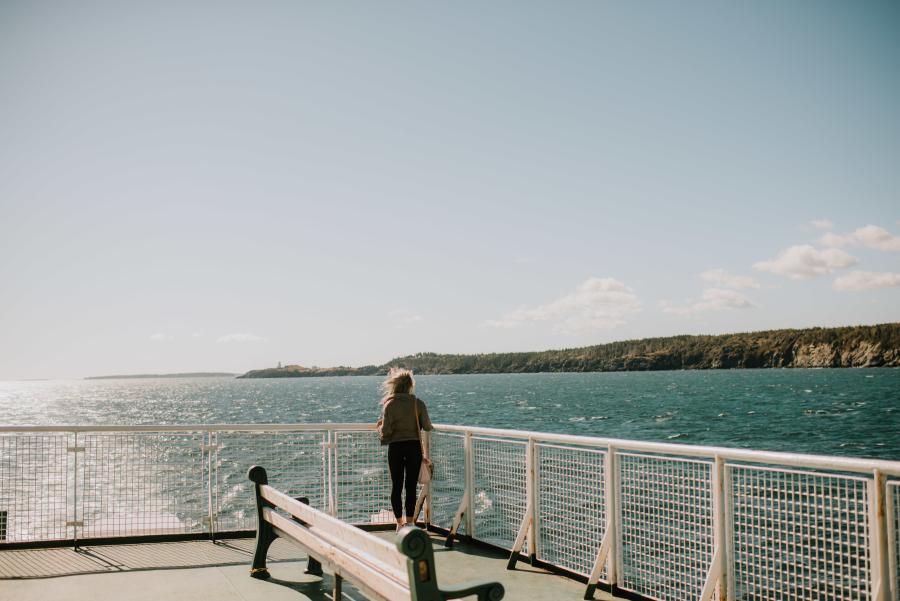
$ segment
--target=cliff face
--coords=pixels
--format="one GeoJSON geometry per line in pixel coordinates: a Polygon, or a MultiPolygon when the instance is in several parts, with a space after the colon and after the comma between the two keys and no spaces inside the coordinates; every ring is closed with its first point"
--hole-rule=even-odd
{"type": "Polygon", "coordinates": [[[751,344],[721,348],[712,353],[694,353],[680,354],[663,352],[653,355],[627,357],[623,362],[622,370],[709,369],[764,368],[837,368],[860,367],[900,367],[900,348],[885,348],[880,341],[862,340],[831,342],[803,342],[798,340],[789,342],[776,349],[767,349],[751,344]]]}
{"type": "Polygon", "coordinates": [[[295,366],[252,371],[241,377],[291,377],[345,375],[383,375],[392,366],[406,367],[423,374],[508,373],[674,370],[687,369],[780,368],[900,367],[900,323],[878,325],[837,328],[813,328],[801,330],[780,330],[713,336],[681,336],[625,341],[580,348],[537,352],[466,355],[445,355],[423,353],[395,359],[381,366],[322,368],[306,368],[295,366]]]}
{"type": "Polygon", "coordinates": [[[900,354],[897,349],[883,349],[880,343],[874,343],[866,341],[861,341],[854,345],[844,346],[836,346],[829,343],[800,345],[795,351],[794,360],[789,367],[895,367],[900,365],[900,354]]]}

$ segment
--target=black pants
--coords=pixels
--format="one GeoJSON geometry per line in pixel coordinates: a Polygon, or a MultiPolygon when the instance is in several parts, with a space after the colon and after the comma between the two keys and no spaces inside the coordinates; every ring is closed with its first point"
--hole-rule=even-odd
{"type": "Polygon", "coordinates": [[[404,515],[402,512],[404,507],[401,501],[401,494],[404,489],[406,494],[405,505],[405,515],[412,518],[415,510],[417,481],[422,461],[421,445],[419,440],[391,442],[388,449],[388,461],[390,474],[392,482],[391,503],[395,517],[399,519],[404,515]]]}

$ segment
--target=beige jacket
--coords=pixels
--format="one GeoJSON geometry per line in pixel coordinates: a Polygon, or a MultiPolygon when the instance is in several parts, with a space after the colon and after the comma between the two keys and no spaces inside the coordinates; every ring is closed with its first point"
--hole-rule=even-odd
{"type": "Polygon", "coordinates": [[[391,443],[419,439],[415,410],[417,404],[418,408],[419,422],[423,430],[429,431],[433,429],[425,403],[420,399],[410,394],[402,393],[388,397],[383,406],[382,418],[383,422],[381,430],[381,444],[386,445],[391,443]]]}

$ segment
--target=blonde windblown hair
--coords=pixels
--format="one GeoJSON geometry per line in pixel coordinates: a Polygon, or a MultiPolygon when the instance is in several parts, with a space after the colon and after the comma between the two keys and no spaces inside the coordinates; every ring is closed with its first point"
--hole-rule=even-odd
{"type": "Polygon", "coordinates": [[[412,370],[397,367],[393,367],[389,371],[385,380],[381,385],[381,389],[385,396],[382,402],[392,395],[404,393],[413,394],[415,387],[415,382],[412,370]]]}

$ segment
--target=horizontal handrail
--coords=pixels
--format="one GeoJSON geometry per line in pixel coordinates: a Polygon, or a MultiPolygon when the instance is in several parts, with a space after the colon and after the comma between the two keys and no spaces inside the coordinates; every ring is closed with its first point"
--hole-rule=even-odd
{"type": "MultiPolygon", "coordinates": [[[[560,434],[534,431],[445,424],[434,424],[438,431],[522,440],[527,441],[561,443],[603,448],[614,447],[619,450],[705,458],[783,466],[812,468],[861,473],[870,473],[876,469],[888,476],[900,476],[900,461],[746,449],[677,443],[669,443],[579,435],[560,434]]],[[[95,432],[231,432],[318,431],[361,431],[374,430],[376,425],[368,423],[297,423],[293,424],[197,424],[175,425],[108,425],[0,426],[0,433],[37,433],[46,432],[69,433],[95,432]]]]}
{"type": "Polygon", "coordinates": [[[620,451],[631,451],[657,453],[682,456],[701,457],[710,459],[721,458],[726,460],[794,467],[811,467],[821,469],[871,473],[875,468],[886,474],[900,476],[900,461],[768,451],[675,443],[667,443],[578,435],[571,435],[519,430],[435,424],[438,431],[526,440],[531,439],[537,442],[567,443],[576,445],[607,448],[611,446],[620,451]]]}
{"type": "Polygon", "coordinates": [[[359,423],[332,423],[261,424],[195,424],[173,425],[62,425],[42,426],[34,425],[12,426],[0,426],[0,433],[10,432],[27,433],[52,432],[64,433],[87,432],[221,432],[258,431],[262,432],[285,431],[321,431],[325,430],[354,431],[375,430],[375,424],[359,423]]]}

